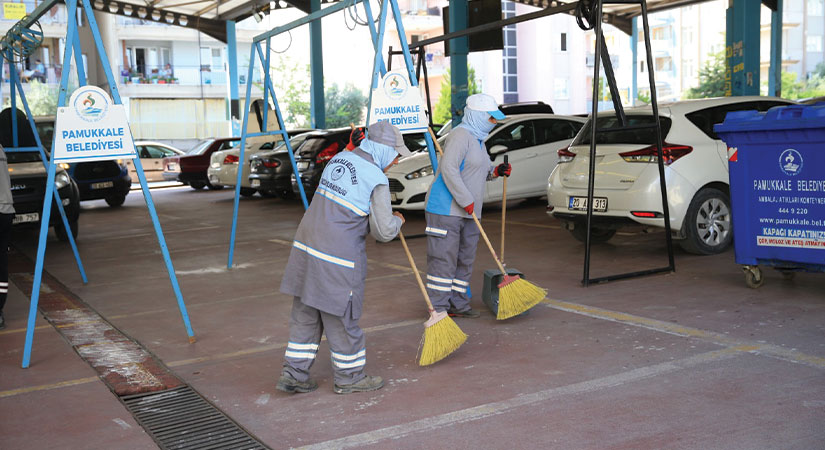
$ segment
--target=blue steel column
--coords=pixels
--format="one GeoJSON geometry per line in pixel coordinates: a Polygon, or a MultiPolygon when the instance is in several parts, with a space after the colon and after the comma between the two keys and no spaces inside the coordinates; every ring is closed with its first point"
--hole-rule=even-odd
{"type": "Polygon", "coordinates": [[[740,96],[760,94],[760,13],[761,3],[749,0],[733,0],[732,7],[727,10],[727,28],[726,36],[727,46],[726,53],[727,61],[726,72],[730,72],[730,91],[726,95],[740,96]]]}
{"type": "Polygon", "coordinates": [[[239,94],[238,65],[237,53],[236,22],[227,20],[226,25],[227,38],[228,62],[229,107],[228,110],[232,136],[236,137],[240,136],[239,94]]]}
{"type": "Polygon", "coordinates": [[[638,34],[637,21],[638,17],[633,17],[632,20],[631,47],[632,55],[632,66],[631,99],[631,105],[636,107],[638,99],[638,34]]]}
{"type": "Polygon", "coordinates": [[[783,15],[783,0],[777,0],[776,9],[771,15],[771,37],[770,60],[770,66],[768,76],[768,95],[779,97],[781,96],[782,51],[782,37],[783,15]]]}
{"type": "MultiPolygon", "coordinates": [[[[321,129],[326,128],[325,121],[324,84],[323,63],[322,30],[321,20],[315,20],[309,23],[310,31],[310,42],[311,48],[310,52],[311,82],[310,92],[311,108],[311,127],[321,129]]],[[[321,10],[321,0],[310,0],[310,6],[311,14],[321,10]]]]}
{"type": "MultiPolygon", "coordinates": [[[[451,108],[453,120],[453,126],[457,126],[460,122],[460,117],[456,114],[465,106],[468,93],[468,66],[467,62],[468,48],[468,38],[465,37],[450,40],[451,100],[451,108]]],[[[468,7],[467,0],[450,0],[449,5],[449,32],[455,32],[467,29],[468,19],[468,7]]]]}

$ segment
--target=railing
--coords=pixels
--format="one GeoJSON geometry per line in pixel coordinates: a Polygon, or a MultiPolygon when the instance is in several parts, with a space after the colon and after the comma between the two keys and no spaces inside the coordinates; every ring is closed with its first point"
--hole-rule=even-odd
{"type": "MultiPolygon", "coordinates": [[[[22,83],[29,83],[36,81],[45,84],[58,84],[62,73],[62,67],[59,65],[44,64],[41,71],[36,70],[36,63],[29,64],[30,69],[24,69],[23,63],[16,64],[18,77],[19,76],[22,83]]],[[[10,82],[10,69],[8,61],[2,61],[2,78],[4,84],[10,82]]]]}
{"type": "MultiPolygon", "coordinates": [[[[136,68],[125,66],[118,67],[118,81],[122,84],[169,84],[192,85],[227,85],[228,73],[223,67],[219,68],[204,66],[178,65],[168,67],[157,65],[143,65],[136,68]]],[[[245,85],[248,72],[248,65],[239,67],[238,72],[239,84],[245,85]]],[[[253,82],[257,83],[262,81],[260,73],[256,72],[253,76],[253,82]]]]}

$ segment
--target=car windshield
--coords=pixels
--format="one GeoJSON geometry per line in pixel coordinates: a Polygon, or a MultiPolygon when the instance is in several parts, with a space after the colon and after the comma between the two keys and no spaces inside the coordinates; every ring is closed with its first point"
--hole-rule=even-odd
{"type": "MultiPolygon", "coordinates": [[[[652,145],[656,144],[656,131],[649,127],[655,123],[652,115],[627,115],[627,126],[623,130],[617,116],[605,116],[597,118],[598,130],[611,129],[615,131],[597,132],[597,144],[631,144],[652,145]]],[[[571,145],[589,145],[591,141],[591,129],[592,119],[588,121],[578,134],[571,145]]],[[[671,126],[670,118],[659,116],[663,140],[668,133],[671,126]]]]}
{"type": "Polygon", "coordinates": [[[26,151],[20,152],[10,151],[6,151],[6,154],[8,163],[20,163],[41,162],[40,152],[35,152],[26,151]]]}
{"type": "Polygon", "coordinates": [[[209,139],[207,140],[203,140],[197,143],[196,145],[186,152],[186,154],[191,155],[202,155],[209,147],[214,140],[209,139]]]}
{"type": "Polygon", "coordinates": [[[47,121],[43,122],[36,122],[36,128],[42,144],[46,148],[51,148],[53,138],[54,130],[54,121],[47,121]]]}

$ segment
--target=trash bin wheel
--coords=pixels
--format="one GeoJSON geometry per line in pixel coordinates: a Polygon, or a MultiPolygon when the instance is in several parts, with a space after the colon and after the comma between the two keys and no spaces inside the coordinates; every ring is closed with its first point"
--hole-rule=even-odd
{"type": "Polygon", "coordinates": [[[764,282],[763,274],[761,270],[758,266],[744,266],[743,269],[745,277],[745,282],[747,286],[753,289],[759,288],[764,282]]]}

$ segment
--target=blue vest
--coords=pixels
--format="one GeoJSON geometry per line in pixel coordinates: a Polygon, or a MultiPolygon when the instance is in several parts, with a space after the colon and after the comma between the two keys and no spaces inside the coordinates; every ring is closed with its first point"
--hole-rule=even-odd
{"type": "Polygon", "coordinates": [[[362,217],[366,217],[369,213],[371,193],[377,185],[388,184],[388,180],[385,174],[376,165],[349,151],[342,151],[332,159],[324,170],[316,194],[319,194],[362,217]]]}

